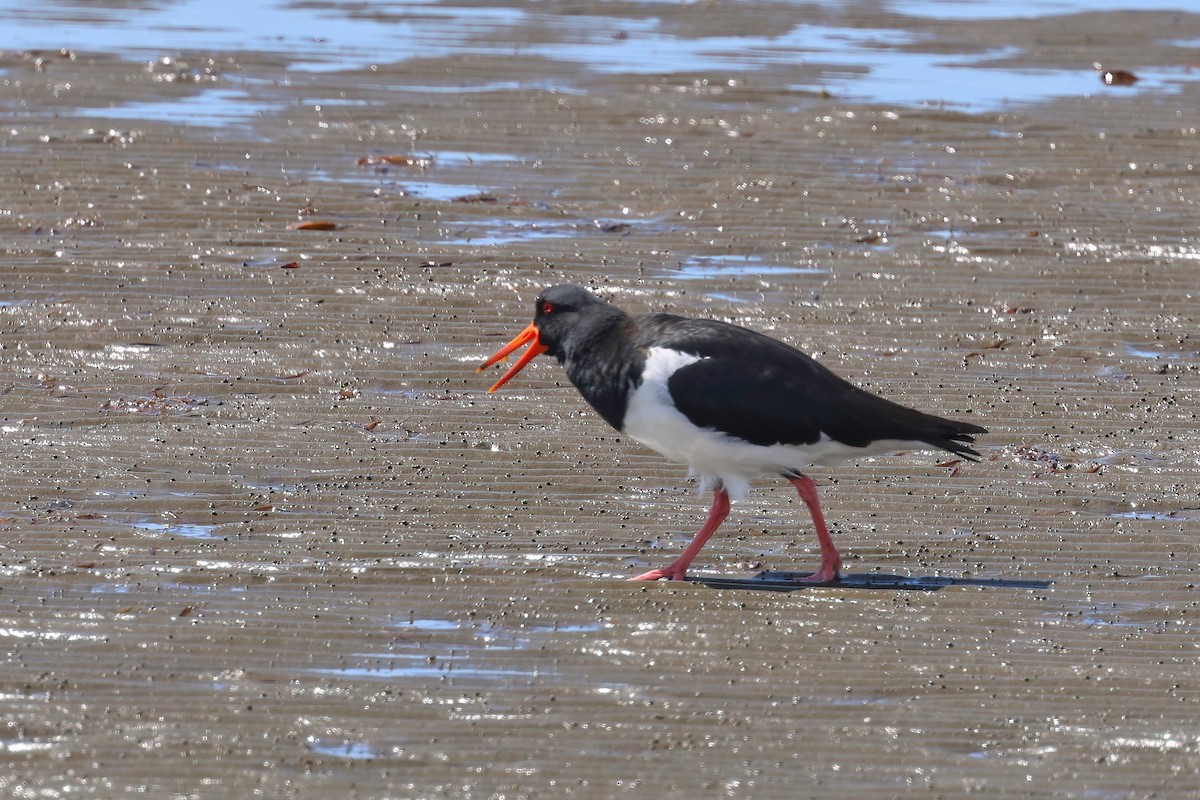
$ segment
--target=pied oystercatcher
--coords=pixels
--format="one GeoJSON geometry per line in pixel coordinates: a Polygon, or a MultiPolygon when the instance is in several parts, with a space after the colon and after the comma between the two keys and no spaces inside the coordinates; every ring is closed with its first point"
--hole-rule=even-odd
{"type": "Polygon", "coordinates": [[[813,480],[802,471],[810,465],[829,465],[842,460],[909,449],[941,449],[975,461],[980,454],[971,447],[973,435],[987,432],[978,425],[941,418],[896,404],[850,384],[801,351],[763,334],[724,322],[686,318],[662,312],[632,316],[577,285],[563,284],[545,289],[537,298],[533,322],[478,368],[480,372],[529,342],[531,346],[488,391],[493,393],[541,353],[555,356],[587,403],[617,430],[672,460],[686,464],[701,480],[701,489],[713,488],[715,496],[707,521],[681,555],[668,566],[641,574],[633,580],[683,579],[691,562],[728,514],[731,499],[744,497],[752,479],[766,475],[780,475],[794,485],[813,518],[823,558],[819,571],[796,580],[815,584],[837,581],[842,560],[828,533],[813,480]]]}

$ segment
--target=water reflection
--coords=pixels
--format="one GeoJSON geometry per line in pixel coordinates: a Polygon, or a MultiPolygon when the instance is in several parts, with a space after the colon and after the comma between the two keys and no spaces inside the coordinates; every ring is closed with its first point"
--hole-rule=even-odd
{"type": "MultiPolygon", "coordinates": [[[[285,72],[357,70],[414,60],[468,55],[536,57],[578,65],[584,70],[550,78],[531,76],[531,84],[481,81],[436,86],[396,84],[398,90],[443,92],[470,92],[536,89],[577,93],[586,73],[735,75],[769,69],[803,68],[803,80],[781,77],[775,86],[809,94],[831,91],[838,96],[905,106],[942,105],[977,111],[1126,89],[1104,87],[1090,68],[1068,69],[1029,66],[1025,48],[1000,44],[983,52],[964,43],[957,50],[942,32],[923,32],[928,20],[988,21],[1124,9],[1126,0],[1059,0],[1033,5],[1012,0],[970,3],[930,0],[886,4],[898,16],[878,15],[879,27],[837,25],[837,14],[812,14],[808,4],[797,4],[796,23],[769,35],[698,35],[650,3],[635,8],[597,3],[592,14],[563,14],[550,5],[461,7],[433,2],[378,6],[276,2],[247,4],[230,0],[185,0],[144,8],[101,8],[89,3],[55,2],[32,5],[14,0],[0,0],[0,15],[10,23],[5,46],[16,49],[74,49],[140,59],[184,51],[269,54],[286,60],[285,72]]],[[[181,100],[131,104],[105,113],[116,118],[165,118],[164,105],[180,110],[186,123],[255,115],[263,110],[240,88],[211,88],[181,100]]],[[[1138,91],[1174,91],[1191,73],[1138,67],[1138,91]]],[[[1140,7],[1168,9],[1164,3],[1140,7]]]]}

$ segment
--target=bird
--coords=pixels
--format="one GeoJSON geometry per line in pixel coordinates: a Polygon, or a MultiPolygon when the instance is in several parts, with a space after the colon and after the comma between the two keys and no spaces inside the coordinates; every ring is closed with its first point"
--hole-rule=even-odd
{"type": "Polygon", "coordinates": [[[821,565],[814,573],[794,573],[790,580],[811,584],[835,584],[841,576],[842,559],[830,536],[809,467],[912,449],[944,450],[974,462],[981,456],[971,445],[986,429],[976,424],[942,418],[895,403],[850,383],[804,352],[764,334],[723,321],[689,318],[667,313],[630,314],[577,284],[558,284],[542,290],[535,300],[533,322],[477,368],[480,373],[528,343],[529,347],[488,391],[494,394],[538,355],[547,354],[564,366],[568,378],[592,409],[621,434],[689,468],[703,492],[713,490],[713,500],[706,522],[677,559],[629,580],[685,580],[690,564],[728,515],[732,501],[743,499],[755,479],[776,475],[790,482],[809,511],[820,547],[821,565]]]}

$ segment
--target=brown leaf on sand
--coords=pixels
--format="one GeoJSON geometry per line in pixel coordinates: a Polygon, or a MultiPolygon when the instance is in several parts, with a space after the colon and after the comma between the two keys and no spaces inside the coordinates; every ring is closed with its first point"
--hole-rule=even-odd
{"type": "Polygon", "coordinates": [[[341,226],[331,221],[325,220],[304,220],[291,223],[287,226],[287,230],[320,231],[331,231],[338,230],[341,226]]]}
{"type": "Polygon", "coordinates": [[[1123,70],[1103,70],[1101,73],[1101,80],[1107,85],[1111,86],[1126,87],[1133,86],[1139,79],[1134,73],[1123,70]]]}
{"type": "Polygon", "coordinates": [[[433,156],[402,155],[398,154],[371,154],[360,158],[355,162],[359,166],[367,166],[390,165],[411,167],[423,169],[433,166],[433,156]]]}

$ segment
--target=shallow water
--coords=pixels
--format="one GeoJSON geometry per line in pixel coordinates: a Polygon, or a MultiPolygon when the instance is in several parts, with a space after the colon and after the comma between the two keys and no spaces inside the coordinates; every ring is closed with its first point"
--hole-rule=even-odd
{"type": "MultiPolygon", "coordinates": [[[[670,3],[88,3],[0,4],[0,227],[0,637],[3,647],[0,795],[19,797],[482,797],[609,796],[632,790],[670,797],[1192,797],[1200,758],[1197,695],[1197,465],[1196,61],[1200,8],[1088,2],[670,3]],[[538,361],[494,396],[473,367],[527,323],[538,288],[564,279],[587,283],[625,307],[730,319],[801,346],[852,380],[903,402],[987,425],[977,465],[913,452],[815,472],[847,570],[899,588],[815,588],[783,593],[623,581],[676,556],[708,509],[678,468],[620,438],[587,409],[554,363],[538,361]],[[1139,75],[1134,86],[1105,86],[1095,64],[1139,75]]],[[[816,549],[802,505],[786,485],[763,485],[739,505],[695,565],[708,578],[812,568],[816,549]]]]}

